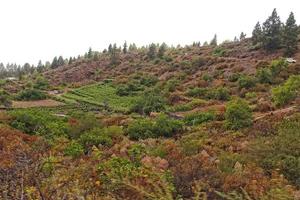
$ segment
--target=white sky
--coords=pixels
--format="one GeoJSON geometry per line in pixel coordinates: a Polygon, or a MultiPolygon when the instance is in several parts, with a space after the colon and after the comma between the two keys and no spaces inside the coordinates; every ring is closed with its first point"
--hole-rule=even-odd
{"type": "Polygon", "coordinates": [[[201,41],[210,40],[216,32],[219,40],[232,39],[242,31],[246,32],[250,36],[253,28],[257,21],[263,22],[271,13],[275,6],[283,22],[292,10],[294,12],[298,24],[300,21],[300,0],[188,0],[0,0],[0,62],[15,62],[21,64],[27,62],[36,64],[40,58],[42,61],[51,60],[55,56],[63,55],[65,57],[81,55],[91,47],[95,50],[101,51],[111,43],[123,44],[126,39],[128,43],[134,42],[138,45],[146,45],[152,42],[165,42],[169,44],[189,44],[195,41],[201,41]]]}

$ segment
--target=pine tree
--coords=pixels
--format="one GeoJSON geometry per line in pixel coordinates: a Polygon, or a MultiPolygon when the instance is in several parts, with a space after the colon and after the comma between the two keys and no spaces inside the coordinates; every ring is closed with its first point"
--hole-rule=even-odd
{"type": "Polygon", "coordinates": [[[37,70],[40,74],[43,70],[44,68],[44,65],[43,65],[41,60],[40,59],[37,66],[37,70]]]}
{"type": "Polygon", "coordinates": [[[252,33],[252,41],[253,45],[257,45],[258,43],[262,42],[262,37],[263,35],[261,26],[259,22],[256,23],[258,24],[256,24],[252,33]]]}
{"type": "Polygon", "coordinates": [[[210,43],[210,45],[215,46],[217,46],[217,36],[216,33],[210,43]]]}
{"type": "Polygon", "coordinates": [[[51,68],[53,69],[58,67],[58,61],[57,57],[54,57],[54,58],[51,64],[51,68]]]}
{"type": "Polygon", "coordinates": [[[208,46],[208,42],[206,40],[203,44],[203,46],[208,46]]]}
{"type": "Polygon", "coordinates": [[[71,57],[70,56],[68,64],[72,64],[73,62],[73,58],[71,57]]]}
{"type": "Polygon", "coordinates": [[[123,50],[122,50],[124,54],[126,54],[128,50],[127,49],[127,42],[125,41],[123,45],[123,50]]]}
{"type": "Polygon", "coordinates": [[[149,47],[148,52],[147,54],[148,58],[153,59],[156,57],[156,46],[153,42],[149,47]]]}
{"type": "Polygon", "coordinates": [[[246,34],[243,32],[241,32],[240,37],[240,41],[244,40],[246,38],[246,34]]]}
{"type": "Polygon", "coordinates": [[[262,37],[263,46],[266,50],[271,51],[277,49],[281,46],[281,31],[282,27],[281,23],[280,18],[277,13],[276,9],[274,9],[271,16],[264,22],[263,27],[263,39],[262,37]]]}
{"type": "Polygon", "coordinates": [[[129,51],[136,51],[137,49],[137,47],[135,43],[131,44],[129,46],[129,51]]]}
{"type": "Polygon", "coordinates": [[[159,48],[158,53],[158,57],[161,58],[163,57],[167,49],[167,45],[164,43],[162,43],[159,48]]]}
{"type": "Polygon", "coordinates": [[[110,53],[112,53],[112,48],[113,50],[112,44],[109,44],[108,51],[110,53]]]}
{"type": "Polygon", "coordinates": [[[93,58],[93,52],[91,47],[90,47],[87,54],[87,58],[89,59],[93,58]]]}
{"type": "Polygon", "coordinates": [[[299,31],[297,26],[296,21],[294,17],[294,14],[291,12],[288,19],[287,20],[283,30],[283,44],[286,50],[286,55],[289,56],[293,55],[296,51],[297,49],[298,35],[299,31]]]}
{"type": "Polygon", "coordinates": [[[235,36],[233,41],[236,42],[238,42],[239,41],[237,37],[235,36]]]}
{"type": "Polygon", "coordinates": [[[65,62],[62,56],[59,56],[57,63],[59,67],[60,66],[61,66],[65,64],[65,62]]]}
{"type": "Polygon", "coordinates": [[[119,64],[119,59],[120,61],[119,54],[119,49],[117,47],[116,42],[112,47],[110,57],[111,62],[110,63],[111,65],[115,65],[119,64]]]}

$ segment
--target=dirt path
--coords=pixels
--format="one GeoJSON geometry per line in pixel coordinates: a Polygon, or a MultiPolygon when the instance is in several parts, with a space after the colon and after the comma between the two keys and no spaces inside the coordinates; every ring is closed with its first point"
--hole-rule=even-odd
{"type": "Polygon", "coordinates": [[[296,110],[297,106],[292,106],[290,107],[281,109],[269,112],[259,115],[260,116],[255,117],[254,121],[257,121],[264,118],[268,116],[282,114],[286,114],[291,112],[295,110],[296,110]]]}
{"type": "Polygon", "coordinates": [[[25,108],[42,107],[53,107],[65,105],[64,103],[56,101],[51,99],[47,99],[47,100],[28,101],[13,101],[12,108],[25,108]]]}

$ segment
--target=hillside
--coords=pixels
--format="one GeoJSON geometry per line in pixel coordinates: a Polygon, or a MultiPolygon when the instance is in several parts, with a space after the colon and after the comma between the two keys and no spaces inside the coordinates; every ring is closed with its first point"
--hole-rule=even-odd
{"type": "Polygon", "coordinates": [[[61,66],[40,73],[35,72],[20,80],[8,80],[1,82],[1,100],[3,107],[0,117],[1,124],[0,129],[0,199],[42,199],[46,200],[63,199],[85,199],[89,200],[112,199],[151,199],[155,200],[192,199],[220,199],[247,200],[252,199],[273,200],[300,199],[299,127],[300,123],[300,49],[292,56],[295,61],[287,62],[283,47],[269,52],[258,46],[253,45],[252,40],[249,38],[239,41],[207,46],[192,45],[184,47],[167,47],[162,51],[159,45],[151,55],[151,46],[124,51],[117,49],[100,53],[94,51],[61,66]]]}

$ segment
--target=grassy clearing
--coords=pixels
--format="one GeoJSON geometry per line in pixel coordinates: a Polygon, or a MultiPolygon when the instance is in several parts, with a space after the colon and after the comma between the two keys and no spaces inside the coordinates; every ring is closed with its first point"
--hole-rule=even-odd
{"type": "Polygon", "coordinates": [[[134,103],[139,98],[136,94],[136,96],[118,96],[116,93],[117,90],[113,85],[109,84],[104,84],[100,83],[102,84],[95,84],[82,87],[69,92],[63,95],[62,94],[62,98],[70,100],[74,100],[80,102],[86,103],[103,107],[105,104],[111,109],[115,111],[119,111],[124,112],[128,111],[134,103]]]}

